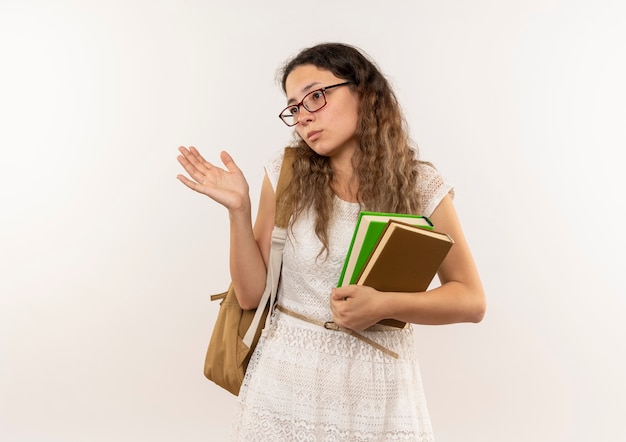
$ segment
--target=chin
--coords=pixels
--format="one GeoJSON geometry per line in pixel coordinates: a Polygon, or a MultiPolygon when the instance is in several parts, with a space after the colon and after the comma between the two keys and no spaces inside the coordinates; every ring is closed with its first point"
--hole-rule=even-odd
{"type": "Polygon", "coordinates": [[[333,149],[328,149],[321,146],[316,146],[314,142],[312,146],[312,144],[307,142],[308,147],[312,150],[318,155],[326,157],[331,156],[333,149]]]}

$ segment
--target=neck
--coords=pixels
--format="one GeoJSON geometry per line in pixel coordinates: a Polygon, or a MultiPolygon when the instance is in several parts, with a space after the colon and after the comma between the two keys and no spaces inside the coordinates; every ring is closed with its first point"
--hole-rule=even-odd
{"type": "Polygon", "coordinates": [[[331,187],[334,193],[342,200],[350,202],[358,202],[357,195],[358,185],[358,181],[351,164],[351,158],[347,161],[341,162],[331,160],[331,166],[333,170],[333,180],[331,184],[331,187]]]}
{"type": "Polygon", "coordinates": [[[354,149],[344,149],[334,155],[330,156],[330,165],[332,169],[335,176],[341,179],[345,179],[350,180],[353,174],[352,158],[354,154],[354,149]]]}

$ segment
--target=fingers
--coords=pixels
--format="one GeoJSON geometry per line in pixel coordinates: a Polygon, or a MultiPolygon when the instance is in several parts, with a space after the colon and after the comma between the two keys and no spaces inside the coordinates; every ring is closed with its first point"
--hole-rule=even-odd
{"type": "Polygon", "coordinates": [[[347,287],[337,288],[333,288],[331,291],[331,298],[336,301],[346,301],[354,296],[352,294],[352,289],[351,291],[348,285],[347,287]]]}
{"type": "Polygon", "coordinates": [[[178,156],[177,158],[179,162],[191,177],[198,183],[203,184],[205,175],[198,170],[193,164],[191,164],[187,158],[183,156],[178,156]]]}
{"type": "Polygon", "coordinates": [[[199,164],[198,163],[197,159],[194,159],[194,155],[192,151],[189,150],[182,146],[177,149],[182,154],[176,157],[179,162],[188,173],[193,176],[194,173],[198,173],[197,168],[195,164],[199,164]]]}
{"type": "Polygon", "coordinates": [[[230,155],[226,151],[222,151],[220,154],[220,158],[222,162],[229,172],[236,172],[240,170],[230,155]]]}
{"type": "Polygon", "coordinates": [[[207,162],[202,156],[198,150],[193,146],[190,146],[189,149],[185,149],[182,145],[179,149],[179,151],[182,147],[182,149],[187,151],[191,157],[193,157],[197,162],[201,163],[205,163],[207,162]]]}
{"type": "Polygon", "coordinates": [[[190,146],[189,149],[190,152],[195,156],[201,160],[204,160],[202,156],[199,152],[194,146],[190,146]]]}
{"type": "Polygon", "coordinates": [[[206,186],[188,178],[183,175],[178,175],[176,178],[187,187],[192,190],[200,194],[208,196],[217,201],[217,199],[213,198],[211,189],[206,186]]]}
{"type": "Polygon", "coordinates": [[[184,184],[184,185],[193,190],[201,193],[199,189],[200,185],[196,182],[189,179],[183,175],[178,174],[176,178],[184,184]]]}
{"type": "Polygon", "coordinates": [[[181,156],[179,156],[179,161],[187,171],[187,167],[192,167],[199,173],[204,173],[210,169],[214,166],[203,158],[201,154],[192,145],[188,150],[184,146],[179,147],[179,152],[182,154],[182,158],[186,161],[181,161],[181,156]]]}
{"type": "Polygon", "coordinates": [[[335,319],[341,319],[346,312],[347,306],[346,302],[350,299],[346,290],[342,288],[333,288],[331,291],[331,311],[333,312],[335,319]]]}
{"type": "MultiPolygon", "coordinates": [[[[178,156],[178,160],[188,172],[192,173],[193,169],[197,173],[203,174],[216,167],[204,158],[195,147],[191,146],[188,149],[181,145],[178,149],[181,154],[178,156]]],[[[237,172],[240,170],[231,156],[225,151],[221,151],[220,156],[221,160],[229,172],[237,172]]]]}
{"type": "MultiPolygon", "coordinates": [[[[206,185],[208,177],[211,172],[215,167],[209,162],[205,160],[195,147],[191,146],[188,149],[181,145],[178,149],[181,154],[177,158],[179,162],[188,173],[194,181],[202,185],[206,185]]],[[[189,187],[195,190],[198,190],[197,186],[192,186],[185,184],[189,187]]]]}

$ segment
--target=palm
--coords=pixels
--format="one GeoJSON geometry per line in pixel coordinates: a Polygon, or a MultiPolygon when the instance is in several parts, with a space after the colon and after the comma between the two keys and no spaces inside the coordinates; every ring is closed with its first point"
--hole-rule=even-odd
{"type": "Polygon", "coordinates": [[[177,159],[192,179],[182,175],[178,175],[178,179],[191,189],[207,196],[229,209],[238,209],[248,200],[248,184],[242,172],[226,152],[222,152],[221,159],[227,169],[219,168],[204,159],[194,147],[186,148],[180,146],[179,150],[181,154],[177,159]]]}

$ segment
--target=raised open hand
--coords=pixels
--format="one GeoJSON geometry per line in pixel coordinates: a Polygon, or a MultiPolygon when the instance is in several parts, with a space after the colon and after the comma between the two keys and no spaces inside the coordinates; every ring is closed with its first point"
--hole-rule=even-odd
{"type": "Polygon", "coordinates": [[[186,148],[182,146],[178,149],[181,154],[176,158],[192,179],[180,174],[176,177],[185,185],[191,189],[207,196],[231,210],[237,210],[249,205],[249,187],[244,175],[227,152],[221,151],[220,156],[221,160],[226,168],[226,170],[216,166],[205,160],[195,147],[186,148]]]}

